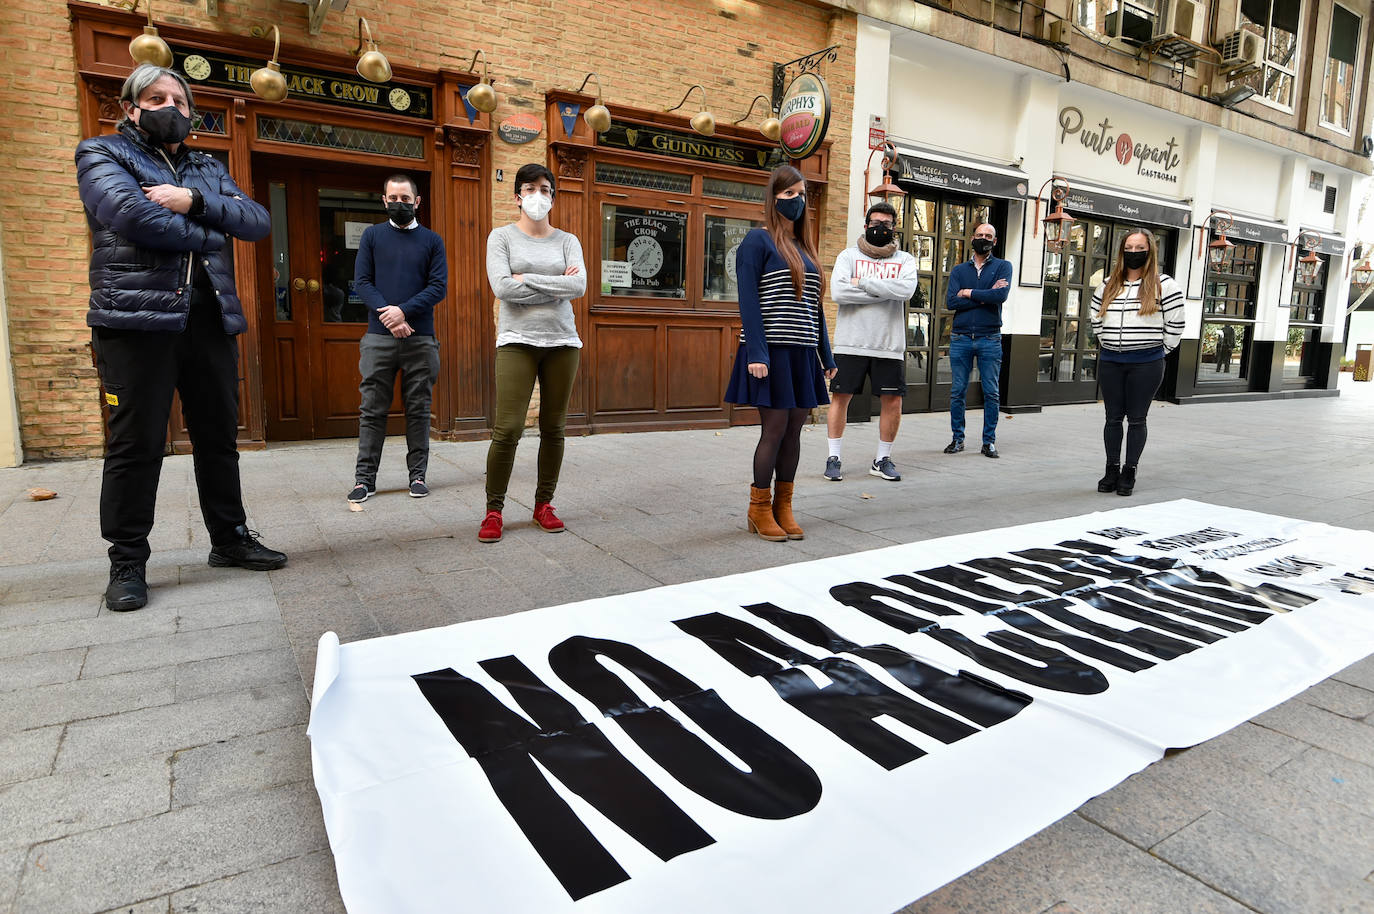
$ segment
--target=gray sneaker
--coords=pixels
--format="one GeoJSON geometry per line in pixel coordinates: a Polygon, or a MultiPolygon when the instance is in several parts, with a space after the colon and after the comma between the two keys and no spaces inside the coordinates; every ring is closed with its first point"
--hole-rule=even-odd
{"type": "Polygon", "coordinates": [[[832,456],[827,458],[824,473],[824,478],[831,481],[841,481],[843,478],[841,458],[832,456]]]}
{"type": "Polygon", "coordinates": [[[880,459],[874,460],[869,470],[869,474],[889,481],[901,481],[901,476],[890,457],[884,457],[880,459]]]}

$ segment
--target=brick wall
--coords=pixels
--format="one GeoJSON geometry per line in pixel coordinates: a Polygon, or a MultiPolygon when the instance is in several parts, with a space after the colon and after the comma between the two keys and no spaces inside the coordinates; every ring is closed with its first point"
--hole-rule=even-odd
{"type": "MultiPolygon", "coordinates": [[[[513,0],[498,7],[476,0],[392,0],[384,5],[357,0],[344,13],[330,12],[321,35],[308,35],[305,6],[273,0],[221,3],[219,17],[207,17],[203,3],[154,0],[155,20],[242,36],[266,21],[280,25],[283,42],[349,55],[356,45],[357,16],[366,15],[381,48],[393,62],[429,69],[466,69],[476,46],[485,49],[500,102],[494,121],[523,110],[542,116],[546,89],[576,89],[588,71],[599,73],[608,102],[660,110],[678,102],[689,84],[701,83],[719,123],[739,118],[755,95],[771,91],[771,65],[834,44],[840,45],[839,61],[825,66],[834,108],[829,134],[834,142],[821,254],[828,264],[845,244],[849,127],[853,93],[855,17],[824,5],[782,0],[636,0],[612,3],[589,0],[513,0]]],[[[8,64],[0,78],[0,177],[10,192],[0,197],[13,360],[23,445],[30,458],[99,455],[103,439],[95,376],[91,366],[85,322],[88,237],[76,191],[72,152],[79,139],[77,84],[66,4],[60,0],[9,0],[0,7],[0,42],[8,64]]],[[[511,175],[523,161],[546,161],[545,135],[522,147],[493,142],[493,165],[511,175]]],[[[510,181],[493,185],[493,225],[511,220],[510,181]]]]}

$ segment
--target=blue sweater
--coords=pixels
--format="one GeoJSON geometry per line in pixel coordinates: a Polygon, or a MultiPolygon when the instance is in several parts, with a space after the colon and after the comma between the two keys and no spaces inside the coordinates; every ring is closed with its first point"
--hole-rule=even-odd
{"type": "Polygon", "coordinates": [[[981,335],[1000,333],[1002,323],[1001,306],[1008,296],[1013,270],[1011,262],[989,255],[980,274],[972,259],[956,266],[949,276],[947,291],[947,307],[955,313],[951,333],[981,335]],[[1008,286],[995,290],[991,287],[1001,279],[1007,280],[1008,286]],[[962,289],[972,290],[968,299],[957,295],[962,289]]]}
{"type": "Polygon", "coordinates": [[[770,364],[768,345],[792,345],[816,348],[823,368],[834,368],[825,319],[820,307],[820,275],[817,268],[804,253],[805,289],[799,298],[793,286],[790,270],[766,229],[756,228],[750,231],[738,248],[736,260],[738,299],[742,325],[740,340],[744,345],[748,363],[770,364]]]}
{"type": "Polygon", "coordinates": [[[407,230],[397,228],[388,221],[372,225],[363,232],[355,264],[355,290],[369,308],[368,333],[392,335],[378,319],[378,311],[389,305],[400,307],[416,336],[434,336],[433,308],[446,295],[447,265],[444,243],[436,233],[422,226],[407,230]]]}

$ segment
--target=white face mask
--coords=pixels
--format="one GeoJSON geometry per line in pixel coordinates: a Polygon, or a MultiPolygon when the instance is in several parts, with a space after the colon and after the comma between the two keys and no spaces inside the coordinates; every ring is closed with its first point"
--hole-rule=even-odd
{"type": "Polygon", "coordinates": [[[521,210],[532,220],[538,222],[544,220],[550,212],[552,205],[552,198],[537,192],[533,192],[521,198],[521,210]]]}

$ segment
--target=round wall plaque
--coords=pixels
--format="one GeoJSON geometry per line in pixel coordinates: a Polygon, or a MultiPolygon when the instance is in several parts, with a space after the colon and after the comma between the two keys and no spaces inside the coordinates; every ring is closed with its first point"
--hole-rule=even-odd
{"type": "Polygon", "coordinates": [[[797,77],[789,86],[784,95],[779,110],[781,125],[780,145],[785,153],[793,159],[801,159],[810,155],[823,141],[827,132],[831,113],[831,104],[827,86],[819,73],[807,72],[797,77]]]}
{"type": "Polygon", "coordinates": [[[518,113],[508,117],[499,124],[497,132],[500,139],[512,145],[520,145],[530,142],[539,136],[543,127],[542,121],[535,115],[524,113],[518,113]]]}

